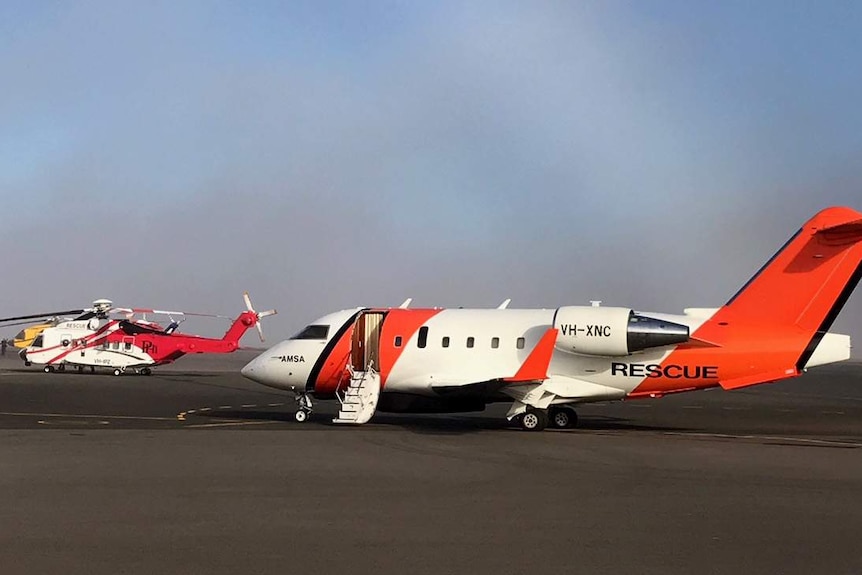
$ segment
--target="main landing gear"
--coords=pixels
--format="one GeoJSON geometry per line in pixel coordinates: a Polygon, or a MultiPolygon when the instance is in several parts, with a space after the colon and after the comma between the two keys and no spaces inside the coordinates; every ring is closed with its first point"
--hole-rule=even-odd
{"type": "Polygon", "coordinates": [[[313,411],[311,396],[303,392],[302,394],[297,394],[296,399],[298,409],[295,414],[295,420],[300,423],[305,422],[313,411]]]}
{"type": "Polygon", "coordinates": [[[540,431],[549,426],[559,429],[574,428],[577,424],[578,418],[575,410],[569,407],[558,407],[554,406],[547,410],[529,408],[526,412],[519,416],[518,421],[522,429],[529,431],[540,431]]]}

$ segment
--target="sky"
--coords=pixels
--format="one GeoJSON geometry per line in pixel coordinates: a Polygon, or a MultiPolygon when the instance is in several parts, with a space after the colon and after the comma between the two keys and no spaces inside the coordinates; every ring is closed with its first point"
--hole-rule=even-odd
{"type": "MultiPolygon", "coordinates": [[[[247,289],[258,309],[278,308],[263,324],[271,344],[331,310],[361,306],[394,306],[411,296],[415,306],[492,307],[511,297],[513,307],[556,307],[602,300],[605,304],[672,313],[721,305],[816,211],[834,204],[862,209],[862,4],[857,2],[725,1],[434,2],[44,1],[0,2],[0,233],[4,294],[0,299],[0,317],[83,306],[100,297],[120,305],[237,314],[247,289]]],[[[833,329],[862,338],[862,288],[850,300],[833,329]]],[[[183,330],[215,336],[227,327],[223,320],[194,319],[183,330]]],[[[260,345],[251,333],[242,343],[260,345]]]]}

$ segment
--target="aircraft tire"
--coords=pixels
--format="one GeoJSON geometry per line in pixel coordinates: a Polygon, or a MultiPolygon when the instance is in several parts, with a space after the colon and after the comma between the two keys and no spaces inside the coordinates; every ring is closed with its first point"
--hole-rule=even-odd
{"type": "Polygon", "coordinates": [[[141,374],[145,376],[148,376],[152,374],[152,372],[150,368],[145,367],[141,369],[141,374]]]}
{"type": "Polygon", "coordinates": [[[520,417],[520,424],[522,428],[527,431],[542,431],[547,427],[548,421],[548,413],[543,410],[529,410],[520,417]]]}
{"type": "Polygon", "coordinates": [[[309,415],[307,411],[303,409],[299,409],[295,414],[295,419],[298,423],[302,423],[306,421],[308,419],[308,415],[309,415]]]}
{"type": "Polygon", "coordinates": [[[43,369],[44,372],[46,373],[50,373],[54,372],[55,368],[54,367],[50,365],[46,365],[43,369]]]}
{"type": "Polygon", "coordinates": [[[118,367],[117,369],[114,369],[113,374],[114,376],[118,376],[122,375],[122,369],[121,371],[118,367]]]}
{"type": "Polygon", "coordinates": [[[567,407],[557,407],[549,409],[549,417],[551,426],[558,429],[562,429],[573,428],[577,426],[578,417],[574,409],[567,407]]]}

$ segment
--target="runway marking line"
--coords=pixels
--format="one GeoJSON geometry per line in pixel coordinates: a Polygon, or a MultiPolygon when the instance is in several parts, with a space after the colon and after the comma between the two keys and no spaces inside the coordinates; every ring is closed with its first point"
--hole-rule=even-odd
{"type": "Polygon", "coordinates": [[[0,412],[0,416],[13,416],[36,417],[60,417],[88,419],[107,419],[130,420],[170,421],[172,421],[176,418],[165,417],[145,416],[102,415],[82,414],[45,413],[16,412],[0,412]]]}
{"type": "Polygon", "coordinates": [[[235,426],[258,425],[263,425],[277,423],[276,421],[233,421],[231,422],[212,423],[204,424],[195,424],[186,426],[186,428],[203,428],[222,427],[235,426]]]}
{"type": "Polygon", "coordinates": [[[838,441],[793,437],[761,435],[740,435],[716,433],[680,432],[663,432],[664,435],[687,437],[701,437],[727,439],[752,439],[761,440],[782,441],[802,443],[808,443],[818,445],[838,447],[857,448],[862,447],[862,443],[846,441],[838,441]]]}

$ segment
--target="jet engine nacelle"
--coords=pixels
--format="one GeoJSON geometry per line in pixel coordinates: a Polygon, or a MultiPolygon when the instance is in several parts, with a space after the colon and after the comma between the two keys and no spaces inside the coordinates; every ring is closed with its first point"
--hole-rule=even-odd
{"type": "Polygon", "coordinates": [[[559,330],[556,342],[556,348],[562,351],[583,355],[602,356],[624,356],[650,348],[680,344],[689,341],[689,330],[687,326],[638,314],[628,308],[581,306],[568,306],[557,309],[553,326],[559,330]]]}

